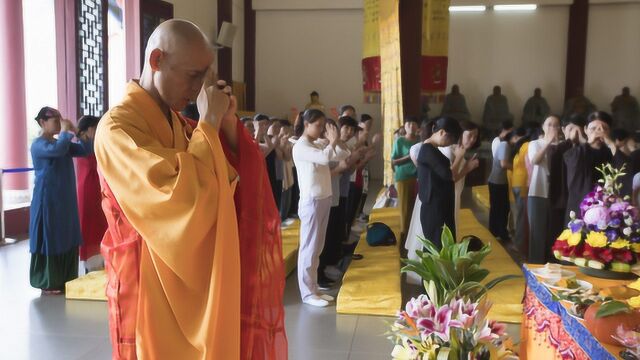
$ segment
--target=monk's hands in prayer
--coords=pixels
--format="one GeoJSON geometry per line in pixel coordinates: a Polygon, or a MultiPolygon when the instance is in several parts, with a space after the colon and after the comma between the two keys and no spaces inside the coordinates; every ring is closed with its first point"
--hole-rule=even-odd
{"type": "Polygon", "coordinates": [[[217,85],[220,89],[225,89],[223,90],[228,96],[229,100],[229,104],[227,110],[224,114],[223,118],[223,122],[226,124],[233,123],[234,127],[237,120],[237,109],[238,111],[237,99],[232,93],[232,88],[223,80],[218,80],[217,85]]]}
{"type": "Polygon", "coordinates": [[[201,90],[197,99],[197,106],[202,120],[219,130],[224,117],[230,109],[232,99],[231,98],[231,88],[223,81],[216,82],[216,75],[214,70],[210,68],[205,76],[205,79],[201,90]]]}

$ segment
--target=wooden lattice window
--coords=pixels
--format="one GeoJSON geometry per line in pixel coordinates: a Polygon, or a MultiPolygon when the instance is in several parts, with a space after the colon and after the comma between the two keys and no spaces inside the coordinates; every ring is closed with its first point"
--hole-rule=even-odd
{"type": "Polygon", "coordinates": [[[108,103],[107,50],[108,33],[107,28],[108,0],[76,0],[76,36],[77,96],[78,116],[87,115],[99,116],[106,112],[108,103]]]}

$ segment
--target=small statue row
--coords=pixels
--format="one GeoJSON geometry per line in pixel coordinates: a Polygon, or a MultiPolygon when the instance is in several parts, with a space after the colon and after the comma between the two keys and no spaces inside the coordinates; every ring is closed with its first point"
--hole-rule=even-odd
{"type": "MultiPolygon", "coordinates": [[[[616,96],[611,104],[611,109],[614,119],[614,126],[632,132],[640,129],[640,107],[636,98],[630,95],[629,87],[624,87],[621,94],[616,96]]],[[[485,103],[482,119],[483,124],[490,132],[498,132],[503,121],[512,120],[514,116],[510,113],[507,98],[501,92],[501,86],[494,86],[492,95],[488,96],[485,103]]],[[[524,106],[522,118],[522,123],[536,122],[541,124],[550,113],[550,108],[540,89],[536,88],[533,96],[528,99],[524,106]]],[[[459,85],[453,85],[450,93],[446,95],[442,110],[441,116],[449,116],[458,120],[470,120],[470,113],[467,107],[465,97],[460,92],[459,85]]],[[[577,95],[566,102],[562,116],[563,120],[575,115],[587,115],[596,110],[595,106],[583,93],[580,88],[577,95]]]]}

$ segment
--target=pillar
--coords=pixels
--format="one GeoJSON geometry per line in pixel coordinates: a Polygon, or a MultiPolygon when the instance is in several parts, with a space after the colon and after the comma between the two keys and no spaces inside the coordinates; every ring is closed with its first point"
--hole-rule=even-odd
{"type": "MultiPolygon", "coordinates": [[[[13,0],[9,1],[0,1],[0,124],[2,124],[0,134],[0,168],[13,168],[26,167],[28,162],[27,123],[25,85],[24,45],[23,26],[22,0],[13,0]]],[[[4,180],[4,189],[19,190],[28,188],[28,178],[26,173],[6,175],[4,180]]]]}

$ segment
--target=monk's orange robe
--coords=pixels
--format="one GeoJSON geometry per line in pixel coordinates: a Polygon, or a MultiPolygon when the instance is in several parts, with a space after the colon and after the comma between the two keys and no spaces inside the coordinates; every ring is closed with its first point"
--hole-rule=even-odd
{"type": "Polygon", "coordinates": [[[172,112],[171,127],[162,112],[149,95],[135,82],[130,82],[124,100],[108,112],[99,123],[95,143],[95,151],[101,178],[104,210],[109,226],[102,243],[108,277],[107,293],[109,308],[110,332],[114,359],[239,359],[240,352],[240,265],[237,222],[233,196],[236,173],[226,160],[216,129],[201,121],[194,130],[172,112]]]}

